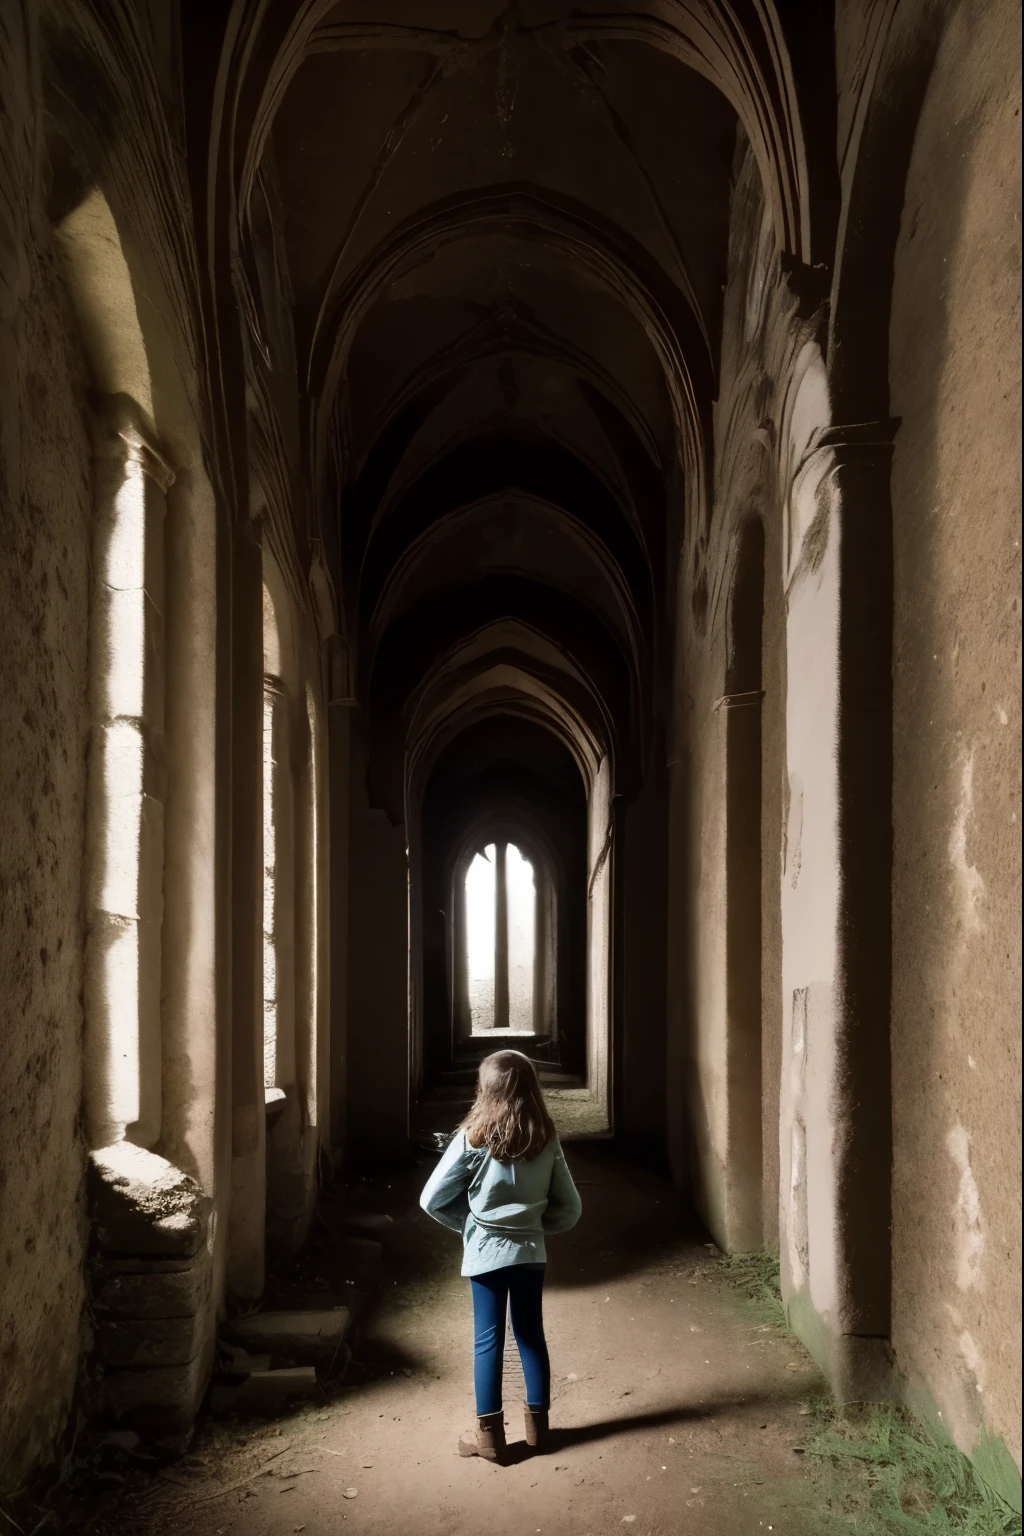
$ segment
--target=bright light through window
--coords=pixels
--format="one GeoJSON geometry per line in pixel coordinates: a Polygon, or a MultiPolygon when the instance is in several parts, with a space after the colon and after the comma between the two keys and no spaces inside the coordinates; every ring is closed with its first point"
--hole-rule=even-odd
{"type": "Polygon", "coordinates": [[[536,912],[536,892],[533,866],[514,844],[498,845],[491,843],[474,857],[465,876],[467,977],[472,1034],[483,1034],[497,1029],[523,1033],[534,1033],[534,991],[536,912]],[[504,909],[505,922],[499,926],[498,914],[504,909]],[[499,888],[498,879],[503,878],[503,889],[499,888]]]}
{"type": "MultiPolygon", "coordinates": [[[[122,718],[114,721],[106,728],[102,740],[102,763],[104,796],[109,818],[102,870],[100,906],[104,912],[134,921],[138,916],[140,857],[140,818],[143,783],[143,741],[138,722],[122,718]]],[[[128,1017],[135,1012],[136,998],[119,998],[118,1005],[128,1017]]]]}
{"type": "Polygon", "coordinates": [[[143,716],[145,625],[145,484],[141,466],[130,459],[125,466],[125,477],[116,495],[102,569],[102,577],[105,588],[107,631],[104,659],[104,712],[108,719],[143,716]]]}
{"type": "Polygon", "coordinates": [[[108,923],[103,961],[104,990],[106,1003],[106,1021],[110,1053],[109,1112],[118,1126],[125,1127],[138,1122],[140,1111],[139,968],[138,926],[132,922],[108,923]]]}
{"type": "Polygon", "coordinates": [[[277,1037],[278,1029],[275,912],[276,827],[275,808],[274,697],[269,689],[264,691],[263,722],[263,994],[264,1086],[269,1089],[277,1085],[277,1037]]]}
{"type": "Polygon", "coordinates": [[[104,825],[101,833],[97,870],[100,876],[98,907],[108,917],[103,927],[103,983],[104,1033],[109,1044],[108,1115],[120,1134],[140,1118],[140,1070],[139,903],[144,750],[142,726],[145,677],[145,483],[141,465],[129,459],[112,507],[105,545],[101,545],[102,598],[98,623],[102,647],[103,726],[100,741],[104,825]]]}
{"type": "Polygon", "coordinates": [[[307,1113],[310,1126],[317,1124],[318,1074],[317,1042],[319,1011],[319,949],[320,871],[319,783],[321,752],[319,722],[312,690],[307,687],[306,704],[310,748],[309,765],[309,791],[310,815],[308,856],[311,887],[309,943],[309,1003],[308,1038],[311,1043],[307,1076],[307,1113]]]}
{"type": "Polygon", "coordinates": [[[491,844],[474,857],[466,876],[466,921],[469,997],[473,1032],[494,1027],[495,929],[495,845],[491,844]]]}
{"type": "Polygon", "coordinates": [[[522,856],[515,844],[507,845],[506,870],[508,928],[508,1026],[517,1030],[534,1031],[534,970],[536,903],[533,865],[522,856]]]}

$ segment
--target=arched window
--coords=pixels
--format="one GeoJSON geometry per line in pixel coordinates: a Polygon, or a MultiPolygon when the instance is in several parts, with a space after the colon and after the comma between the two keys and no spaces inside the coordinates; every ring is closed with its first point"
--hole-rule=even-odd
{"type": "Polygon", "coordinates": [[[474,1034],[493,1028],[495,1021],[496,938],[496,845],[490,844],[473,858],[465,877],[466,923],[466,957],[471,1027],[474,1034]]]}
{"type": "Polygon", "coordinates": [[[291,742],[291,726],[282,625],[287,625],[288,613],[281,613],[267,584],[263,588],[264,661],[263,702],[263,1073],[267,1106],[280,1105],[286,1088],[295,1078],[294,1047],[295,1023],[294,805],[291,742]]]}
{"type": "Polygon", "coordinates": [[[488,844],[473,857],[465,874],[465,956],[471,1029],[473,1036],[498,1030],[521,1034],[536,1033],[536,990],[537,896],[533,865],[514,843],[500,841],[488,844]]]}
{"type": "Polygon", "coordinates": [[[150,368],[131,277],[115,219],[105,195],[95,187],[55,230],[94,388],[94,533],[89,652],[92,721],[87,818],[87,945],[85,1007],[88,1036],[86,1100],[89,1142],[96,1148],[127,1140],[148,1148],[159,1142],[163,1118],[162,973],[163,958],[164,824],[168,774],[165,735],[165,637],[164,524],[167,492],[175,478],[154,435],[150,368]]]}
{"type": "Polygon", "coordinates": [[[537,906],[534,867],[513,843],[508,843],[505,864],[506,894],[508,997],[508,1022],[511,1029],[534,1031],[536,1026],[534,995],[537,906]]]}
{"type": "Polygon", "coordinates": [[[316,1149],[321,1106],[318,1097],[326,1048],[326,1013],[320,975],[323,891],[320,838],[323,787],[321,726],[314,686],[316,659],[289,581],[266,549],[263,555],[262,872],[262,1070],[265,1119],[267,1240],[283,1251],[292,1251],[305,1235],[316,1191],[316,1149]]]}
{"type": "Polygon", "coordinates": [[[271,677],[265,677],[263,699],[263,1069],[265,1090],[278,1088],[278,944],[283,935],[282,892],[278,888],[278,860],[277,835],[282,809],[282,786],[281,782],[283,722],[283,698],[280,688],[271,677]]]}

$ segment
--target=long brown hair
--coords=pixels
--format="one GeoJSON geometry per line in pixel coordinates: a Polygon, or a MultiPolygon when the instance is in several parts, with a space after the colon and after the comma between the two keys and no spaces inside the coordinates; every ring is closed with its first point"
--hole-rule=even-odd
{"type": "Polygon", "coordinates": [[[461,1125],[471,1146],[486,1149],[500,1162],[507,1163],[535,1158],[555,1134],[555,1128],[545,1102],[536,1069],[528,1057],[518,1051],[505,1049],[488,1055],[480,1064],[476,1097],[472,1107],[461,1125]]]}

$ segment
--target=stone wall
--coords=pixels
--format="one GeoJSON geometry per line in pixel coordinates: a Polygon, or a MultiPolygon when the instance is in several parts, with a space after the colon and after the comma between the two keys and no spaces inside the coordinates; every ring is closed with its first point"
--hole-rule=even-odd
{"type": "MultiPolygon", "coordinates": [[[[754,159],[740,130],[734,169],[728,282],[725,290],[719,390],[713,422],[715,496],[709,515],[687,527],[680,574],[676,677],[669,745],[671,792],[669,931],[669,1138],[676,1175],[689,1181],[715,1239],[732,1248],[758,1246],[778,1235],[779,1086],[781,1035],[781,935],[779,887],[785,770],[785,658],[780,496],[775,468],[779,442],[772,418],[779,409],[795,353],[808,330],[794,289],[782,273],[754,159]],[[752,690],[732,681],[731,599],[744,530],[760,524],[764,541],[760,700],[743,698],[742,708],[761,712],[760,865],[760,936],[730,928],[730,890],[736,903],[735,804],[730,826],[729,797],[730,733],[737,723],[727,703],[752,690]],[[744,1020],[736,989],[759,964],[761,974],[760,1061],[757,1016],[744,1020]]],[[[756,863],[756,825],[750,863],[756,863]]]]}
{"type": "Polygon", "coordinates": [[[16,1483],[32,1462],[49,1455],[69,1413],[82,1343],[85,1154],[81,1128],[83,872],[87,723],[87,628],[91,523],[90,448],[82,422],[82,380],[71,315],[40,201],[40,147],[35,138],[35,103],[28,95],[35,77],[34,40],[19,30],[20,8],[6,8],[0,22],[0,93],[8,119],[0,143],[0,647],[4,680],[0,701],[0,999],[0,1491],[16,1483]]]}
{"type": "Polygon", "coordinates": [[[407,1149],[409,1089],[407,903],[407,864],[404,827],[391,825],[387,812],[370,807],[360,718],[352,716],[351,814],[349,836],[351,890],[349,943],[347,1058],[349,1143],[358,1153],[369,1152],[402,1160],[407,1149]]]}
{"type": "Polygon", "coordinates": [[[943,1419],[959,1445],[997,1475],[1000,1439],[1021,1467],[1020,972],[1020,10],[1011,0],[968,0],[953,11],[940,44],[914,142],[896,257],[890,347],[892,410],[900,419],[892,478],[895,568],[894,665],[893,1069],[894,1171],[893,1346],[913,1399],[943,1419]]]}
{"type": "Polygon", "coordinates": [[[652,762],[647,783],[619,821],[622,837],[616,896],[621,930],[621,950],[616,962],[620,969],[616,1027],[621,1047],[621,1101],[616,1107],[616,1129],[627,1136],[663,1143],[665,1123],[665,1007],[666,879],[665,808],[663,779],[652,762]]]}
{"type": "Polygon", "coordinates": [[[794,1324],[842,1389],[886,1390],[887,1264],[866,1263],[860,1238],[888,1216],[868,1170],[836,1151],[851,1124],[861,1139],[885,1133],[870,1104],[850,1100],[850,1083],[871,1078],[862,1050],[870,1004],[871,911],[849,830],[871,797],[857,779],[859,712],[871,708],[870,677],[857,671],[858,634],[881,655],[874,629],[885,604],[888,550],[880,550],[873,589],[858,530],[888,525],[877,509],[888,437],[898,425],[892,474],[894,745],[893,818],[893,1387],[947,1428],[990,1477],[1019,1501],[1019,1459],[1020,1195],[1019,477],[1019,400],[1019,16],[1014,7],[965,4],[949,15],[922,3],[900,12],[840,6],[837,20],[838,152],[844,198],[829,349],[813,272],[784,277],[769,239],[759,244],[759,186],[749,157],[738,152],[714,445],[714,500],[706,529],[689,527],[681,574],[674,756],[670,935],[686,935],[681,961],[670,955],[670,1141],[716,1239],[731,1247],[750,1240],[737,1126],[730,998],[728,741],[714,704],[727,691],[728,603],[737,530],[751,515],[763,519],[765,546],[762,738],[762,1229],[771,1241],[781,1201],[783,1268],[794,1324]],[[816,454],[826,467],[801,489],[816,454]]]}

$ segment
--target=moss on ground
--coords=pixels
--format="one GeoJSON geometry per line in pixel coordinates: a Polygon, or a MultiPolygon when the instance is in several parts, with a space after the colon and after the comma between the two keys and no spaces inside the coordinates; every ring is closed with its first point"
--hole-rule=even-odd
{"type": "Polygon", "coordinates": [[[769,1249],[723,1256],[721,1262],[725,1275],[733,1286],[743,1292],[772,1321],[784,1327],[786,1322],[781,1290],[778,1249],[769,1249]]]}
{"type": "MultiPolygon", "coordinates": [[[[1021,1516],[977,1472],[969,1459],[950,1442],[935,1436],[906,1409],[888,1404],[843,1408],[828,1396],[810,1400],[812,1430],[804,1448],[818,1492],[818,1502],[830,1536],[979,1536],[1022,1536],[1021,1516]]],[[[787,1328],[780,1286],[778,1249],[723,1256],[720,1262],[727,1278],[752,1303],[763,1318],[787,1328]]]]}
{"type": "Polygon", "coordinates": [[[955,1446],[932,1436],[908,1411],[889,1405],[870,1406],[860,1410],[843,1410],[834,1404],[821,1404],[817,1410],[817,1424],[805,1448],[833,1511],[841,1513],[847,1530],[861,1536],[987,1536],[1021,1536],[1021,1515],[1010,1508],[978,1475],[969,1460],[955,1446]]]}

